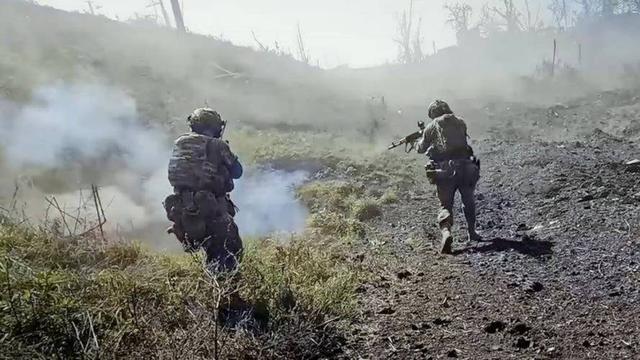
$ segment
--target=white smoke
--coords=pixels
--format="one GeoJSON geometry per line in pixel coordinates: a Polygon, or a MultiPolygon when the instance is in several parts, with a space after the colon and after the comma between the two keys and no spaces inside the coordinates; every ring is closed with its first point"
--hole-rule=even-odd
{"type": "Polygon", "coordinates": [[[6,158],[11,166],[21,166],[30,165],[51,167],[63,165],[70,161],[100,159],[106,154],[119,153],[119,158],[125,161],[128,167],[138,169],[142,172],[154,171],[158,165],[166,161],[167,153],[167,139],[158,129],[142,125],[138,118],[135,103],[132,98],[114,88],[97,85],[72,85],[58,84],[41,88],[34,92],[32,102],[19,110],[11,117],[3,119],[0,125],[0,144],[4,149],[6,158]]]}
{"type": "MultiPolygon", "coordinates": [[[[12,197],[14,179],[41,175],[54,170],[58,178],[63,177],[65,186],[57,188],[51,186],[23,188],[21,194],[28,208],[27,213],[35,217],[42,216],[45,208],[44,196],[53,192],[63,208],[70,211],[77,207],[90,184],[95,183],[99,186],[110,229],[120,229],[162,247],[171,247],[177,245],[174,239],[163,232],[168,225],[161,202],[172,190],[168,182],[166,174],[171,142],[166,133],[157,127],[145,125],[138,115],[135,102],[131,97],[115,88],[101,85],[79,85],[58,84],[35,90],[32,101],[26,105],[19,105],[0,98],[0,170],[3,174],[0,184],[0,200],[12,197]],[[83,195],[79,190],[85,188],[83,195]]],[[[305,208],[296,201],[293,187],[306,180],[306,173],[247,169],[245,177],[238,182],[232,197],[240,209],[237,219],[242,235],[260,236],[275,232],[291,232],[303,229],[307,214],[305,208]]]]}
{"type": "Polygon", "coordinates": [[[242,235],[256,236],[276,232],[297,232],[304,228],[308,214],[306,209],[295,197],[295,187],[301,185],[308,177],[307,172],[303,171],[290,172],[270,170],[259,170],[238,181],[236,187],[233,198],[239,209],[236,219],[242,235]]]}

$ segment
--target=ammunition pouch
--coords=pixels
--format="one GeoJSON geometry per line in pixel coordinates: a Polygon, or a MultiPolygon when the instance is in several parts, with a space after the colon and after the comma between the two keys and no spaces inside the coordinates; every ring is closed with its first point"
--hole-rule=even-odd
{"type": "Polygon", "coordinates": [[[437,175],[437,171],[438,171],[436,162],[431,161],[425,165],[426,176],[429,181],[430,184],[434,184],[436,183],[437,175]]]}
{"type": "Polygon", "coordinates": [[[231,210],[235,211],[227,197],[216,197],[216,195],[208,191],[200,191],[196,192],[188,191],[184,191],[179,193],[170,195],[164,200],[164,205],[168,220],[172,221],[173,225],[169,232],[173,233],[181,243],[186,252],[194,252],[198,250],[203,242],[209,235],[211,231],[211,224],[215,219],[219,219],[227,217],[231,210]]]}
{"type": "Polygon", "coordinates": [[[480,161],[476,156],[472,156],[465,159],[442,161],[430,161],[425,165],[425,169],[427,178],[431,184],[437,184],[446,181],[455,181],[458,183],[468,183],[468,186],[475,186],[475,185],[479,179],[480,167],[480,161]]]}

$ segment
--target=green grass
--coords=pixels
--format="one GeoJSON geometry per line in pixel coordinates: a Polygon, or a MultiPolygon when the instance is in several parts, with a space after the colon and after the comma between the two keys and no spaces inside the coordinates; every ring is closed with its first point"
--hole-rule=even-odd
{"type": "Polygon", "coordinates": [[[364,186],[356,182],[338,181],[318,181],[304,185],[298,190],[298,194],[301,199],[310,209],[312,213],[308,223],[310,228],[321,234],[347,239],[364,236],[366,229],[366,222],[381,215],[382,211],[378,200],[367,195],[364,186]]]}
{"type": "Polygon", "coordinates": [[[318,246],[318,240],[304,237],[293,238],[286,244],[265,240],[249,242],[239,277],[213,278],[203,271],[200,257],[165,255],[151,252],[135,244],[113,244],[102,246],[90,239],[64,240],[5,222],[0,225],[0,288],[0,357],[45,357],[58,356],[66,358],[94,357],[109,358],[117,357],[136,358],[146,357],[197,358],[210,358],[217,354],[233,353],[250,354],[269,344],[270,350],[264,354],[286,357],[304,351],[321,353],[332,336],[326,328],[316,328],[328,318],[348,316],[355,308],[355,289],[358,283],[358,270],[340,261],[335,248],[318,246]],[[263,315],[268,315],[268,321],[258,333],[222,331],[216,323],[220,303],[236,290],[263,315]],[[312,343],[300,343],[298,348],[295,331],[306,330],[309,339],[318,339],[315,349],[312,343]],[[233,342],[223,341],[225,337],[235,337],[233,342]]]}

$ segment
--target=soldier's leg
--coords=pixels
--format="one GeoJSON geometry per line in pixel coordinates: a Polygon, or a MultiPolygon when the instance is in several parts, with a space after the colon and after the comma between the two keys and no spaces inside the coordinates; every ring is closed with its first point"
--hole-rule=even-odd
{"type": "Polygon", "coordinates": [[[230,272],[236,270],[242,256],[243,250],[242,242],[236,225],[231,217],[226,217],[225,219],[216,221],[210,223],[210,232],[211,236],[202,245],[206,255],[206,264],[209,270],[213,272],[230,272]]]}
{"type": "Polygon", "coordinates": [[[464,212],[468,228],[469,241],[480,241],[481,237],[476,230],[476,213],[475,194],[475,190],[479,177],[479,170],[478,166],[471,162],[466,164],[463,172],[464,176],[460,184],[459,189],[463,206],[463,212],[464,212]]]}
{"type": "Polygon", "coordinates": [[[480,241],[481,237],[476,230],[476,207],[474,195],[475,191],[475,187],[464,187],[459,189],[463,206],[463,211],[467,222],[469,241],[480,241]]]}
{"type": "Polygon", "coordinates": [[[440,211],[438,217],[438,223],[442,236],[440,252],[444,254],[448,254],[451,253],[451,248],[453,240],[451,232],[451,229],[453,225],[453,212],[452,212],[456,188],[454,184],[444,183],[439,183],[437,186],[437,193],[440,203],[440,211]]]}

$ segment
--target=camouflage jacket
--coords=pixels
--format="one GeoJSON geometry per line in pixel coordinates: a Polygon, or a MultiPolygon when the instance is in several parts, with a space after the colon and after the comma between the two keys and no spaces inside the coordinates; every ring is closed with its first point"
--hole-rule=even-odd
{"type": "Polygon", "coordinates": [[[464,121],[452,114],[446,114],[433,120],[426,126],[422,137],[417,146],[417,153],[426,153],[433,161],[439,161],[472,156],[473,152],[467,141],[467,127],[464,121]]]}

